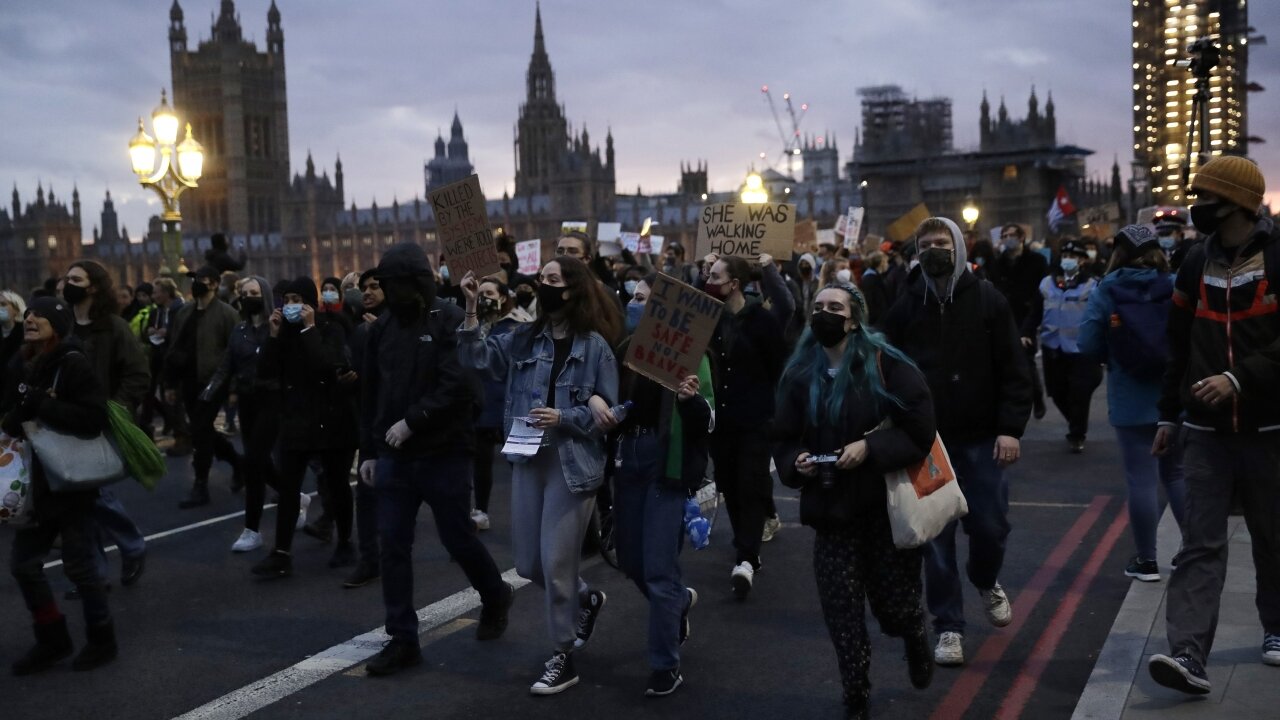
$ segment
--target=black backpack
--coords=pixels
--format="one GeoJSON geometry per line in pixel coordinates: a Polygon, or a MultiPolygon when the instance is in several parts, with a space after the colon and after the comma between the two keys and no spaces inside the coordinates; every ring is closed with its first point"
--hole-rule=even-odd
{"type": "Polygon", "coordinates": [[[1108,344],[1113,361],[1128,374],[1143,380],[1154,380],[1162,377],[1169,360],[1167,331],[1174,284],[1172,276],[1163,273],[1145,287],[1135,287],[1116,284],[1109,288],[1114,304],[1114,310],[1109,319],[1108,344]]]}

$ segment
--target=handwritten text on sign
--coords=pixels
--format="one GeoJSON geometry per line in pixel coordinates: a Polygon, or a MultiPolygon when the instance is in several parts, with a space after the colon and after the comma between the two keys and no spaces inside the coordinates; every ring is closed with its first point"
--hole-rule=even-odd
{"type": "Polygon", "coordinates": [[[499,272],[501,268],[477,175],[472,175],[465,179],[445,186],[429,193],[429,200],[435,217],[439,239],[452,275],[460,278],[468,271],[473,271],[478,278],[499,272]]]}
{"type": "Polygon", "coordinates": [[[775,257],[789,257],[793,245],[795,218],[794,206],[786,203],[750,203],[731,202],[703,206],[699,221],[697,248],[700,257],[710,253],[722,256],[737,256],[755,259],[765,252],[775,257]]]}
{"type": "Polygon", "coordinates": [[[675,392],[685,377],[696,373],[723,308],[723,304],[691,286],[659,273],[653,286],[641,320],[627,350],[624,363],[633,370],[675,392]]]}

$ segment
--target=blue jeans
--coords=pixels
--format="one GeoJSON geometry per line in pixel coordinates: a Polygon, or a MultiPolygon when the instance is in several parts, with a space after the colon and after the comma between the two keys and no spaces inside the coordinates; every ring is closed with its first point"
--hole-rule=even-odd
{"type": "Polygon", "coordinates": [[[969,581],[977,588],[988,591],[996,584],[1004,559],[1007,538],[1011,527],[1007,519],[1009,489],[1003,470],[992,457],[995,437],[970,444],[948,446],[948,451],[969,508],[968,516],[951,523],[928,545],[925,555],[926,594],[929,611],[934,617],[934,629],[939,632],[964,632],[963,592],[957,566],[955,537],[957,524],[962,524],[969,539],[969,555],[966,570],[969,581]]]}
{"type": "Polygon", "coordinates": [[[1128,491],[1128,510],[1138,557],[1144,560],[1156,560],[1156,537],[1160,514],[1158,488],[1163,484],[1171,511],[1181,528],[1185,517],[1186,487],[1182,464],[1182,443],[1176,440],[1165,456],[1155,457],[1151,453],[1157,426],[1150,424],[1114,428],[1121,451],[1128,491]]]}
{"type": "Polygon", "coordinates": [[[92,510],[95,538],[95,561],[100,575],[105,578],[108,573],[108,563],[105,553],[105,537],[113,538],[123,558],[133,559],[142,556],[146,550],[145,539],[136,525],[128,515],[122,504],[111,492],[108,488],[102,488],[92,510]]]}
{"type": "Polygon", "coordinates": [[[641,436],[624,436],[618,452],[618,467],[615,473],[613,510],[616,549],[620,567],[650,603],[648,641],[649,662],[652,670],[667,670],[680,667],[679,629],[682,616],[689,602],[689,595],[682,581],[678,559],[684,537],[683,509],[687,494],[684,489],[665,485],[662,475],[665,462],[657,436],[650,434],[641,436]]]}
{"type": "Polygon", "coordinates": [[[395,639],[418,643],[418,621],[413,601],[412,549],[419,506],[424,502],[431,508],[441,543],[463,571],[485,604],[501,601],[505,592],[504,582],[493,559],[478,537],[470,512],[472,458],[466,454],[405,459],[386,457],[378,459],[375,472],[375,486],[382,569],[381,575],[386,617],[386,632],[395,639]]]}
{"type": "Polygon", "coordinates": [[[377,499],[375,491],[363,482],[357,482],[355,488],[355,519],[357,542],[360,558],[360,562],[375,568],[379,566],[379,552],[377,513],[377,499]]]}

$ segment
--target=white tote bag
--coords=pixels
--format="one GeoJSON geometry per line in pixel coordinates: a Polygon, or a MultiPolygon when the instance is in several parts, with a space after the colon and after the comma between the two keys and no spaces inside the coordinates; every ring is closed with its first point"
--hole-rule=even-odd
{"type": "MultiPolygon", "coordinates": [[[[946,449],[940,437],[936,435],[929,455],[917,464],[886,474],[887,506],[895,546],[903,549],[919,547],[937,537],[949,523],[967,515],[968,507],[946,449]]],[[[890,426],[887,419],[882,427],[890,426]]]]}

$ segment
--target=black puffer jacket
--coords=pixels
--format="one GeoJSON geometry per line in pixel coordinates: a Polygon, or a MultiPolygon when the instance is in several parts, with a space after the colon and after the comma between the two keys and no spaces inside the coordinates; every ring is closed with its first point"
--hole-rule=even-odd
{"type": "Polygon", "coordinates": [[[729,432],[741,428],[767,429],[775,410],[775,390],[786,359],[787,348],[782,326],[771,312],[758,301],[751,298],[737,315],[725,310],[721,315],[708,349],[716,376],[715,398],[716,402],[717,431],[729,432]]]}
{"type": "Polygon", "coordinates": [[[349,367],[345,337],[340,325],[317,314],[317,324],[308,331],[286,323],[276,338],[268,338],[263,346],[258,367],[259,382],[273,380],[279,387],[281,403],[280,443],[289,450],[355,449],[358,439],[355,414],[345,389],[337,380],[340,369],[349,367]]]}

